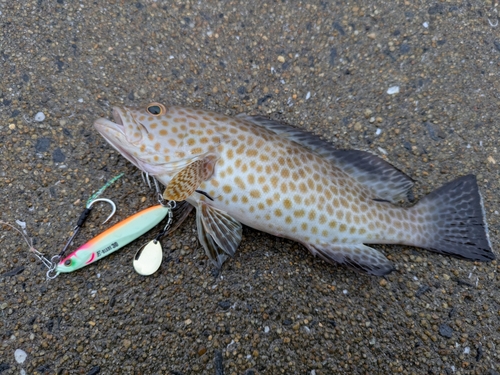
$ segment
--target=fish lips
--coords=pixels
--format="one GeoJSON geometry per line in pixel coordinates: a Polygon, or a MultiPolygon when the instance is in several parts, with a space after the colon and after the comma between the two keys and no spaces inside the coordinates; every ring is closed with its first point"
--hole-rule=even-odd
{"type": "Polygon", "coordinates": [[[128,140],[122,118],[120,114],[121,109],[114,106],[113,111],[114,122],[104,118],[99,118],[94,122],[94,126],[96,129],[110,145],[114,148],[124,157],[141,170],[152,175],[158,174],[160,172],[154,166],[146,162],[143,162],[139,159],[133,156],[126,146],[129,145],[129,148],[133,147],[138,149],[140,147],[128,140]]]}
{"type": "Polygon", "coordinates": [[[94,126],[101,135],[111,145],[127,159],[139,168],[138,162],[122,145],[122,143],[127,142],[126,136],[124,132],[124,128],[122,124],[115,123],[111,121],[104,118],[100,118],[94,122],[94,126]]]}

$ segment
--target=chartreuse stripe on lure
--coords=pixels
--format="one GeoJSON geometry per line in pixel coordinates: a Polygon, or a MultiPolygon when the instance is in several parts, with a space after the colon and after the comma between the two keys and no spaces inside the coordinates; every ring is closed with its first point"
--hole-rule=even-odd
{"type": "Polygon", "coordinates": [[[59,262],[56,268],[56,272],[61,272],[65,273],[75,271],[100,259],[116,251],[136,239],[150,230],[164,219],[167,215],[170,209],[161,205],[157,205],[141,211],[116,224],[110,228],[81,246],[59,262]]]}

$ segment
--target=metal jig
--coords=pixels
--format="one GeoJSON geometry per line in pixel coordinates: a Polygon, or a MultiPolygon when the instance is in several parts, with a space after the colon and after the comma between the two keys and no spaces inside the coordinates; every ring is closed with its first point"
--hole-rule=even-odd
{"type": "Polygon", "coordinates": [[[116,211],[116,205],[112,200],[105,198],[98,198],[107,188],[124,175],[123,172],[108,181],[98,190],[89,197],[85,205],[85,209],[81,214],[75,227],[73,233],[61,252],[49,259],[46,257],[39,251],[33,247],[33,242],[31,238],[29,240],[27,233],[23,227],[23,231],[6,222],[0,220],[0,224],[4,224],[19,232],[30,249],[28,250],[48,268],[47,275],[47,279],[53,279],[58,276],[57,266],[62,257],[76,236],[87,219],[92,209],[95,202],[101,201],[110,204],[112,208],[112,212],[106,219],[103,224],[109,221],[114,215],[116,211]]]}
{"type": "Polygon", "coordinates": [[[74,271],[90,264],[116,251],[146,233],[158,224],[169,214],[171,218],[171,208],[160,205],[156,205],[143,210],[119,222],[85,243],[64,258],[59,259],[55,271],[65,273],[74,271]]]}

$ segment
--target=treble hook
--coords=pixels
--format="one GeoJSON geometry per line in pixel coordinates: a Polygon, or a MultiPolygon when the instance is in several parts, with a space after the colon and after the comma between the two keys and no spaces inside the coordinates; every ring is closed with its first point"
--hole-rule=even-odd
{"type": "Polygon", "coordinates": [[[151,189],[151,184],[149,178],[149,174],[146,172],[142,171],[141,174],[141,175],[143,182],[147,184],[150,189],[151,189]]]}
{"type": "Polygon", "coordinates": [[[112,207],[112,212],[102,224],[104,224],[113,217],[116,211],[116,207],[115,203],[111,200],[106,198],[98,198],[91,201],[87,204],[86,209],[90,211],[90,210],[92,206],[95,202],[101,201],[109,203],[112,207]]]}
{"type": "Polygon", "coordinates": [[[151,176],[146,172],[142,172],[142,174],[141,175],[144,183],[147,183],[148,186],[151,190],[152,186],[150,181],[150,177],[151,177],[154,183],[154,187],[156,191],[157,199],[158,203],[165,207],[169,205],[170,201],[166,201],[163,197],[158,180],[153,176],[151,176]]]}

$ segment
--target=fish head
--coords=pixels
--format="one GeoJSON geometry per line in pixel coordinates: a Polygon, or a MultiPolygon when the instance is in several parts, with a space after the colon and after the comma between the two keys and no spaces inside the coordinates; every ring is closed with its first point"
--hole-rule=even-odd
{"type": "Polygon", "coordinates": [[[96,120],[94,126],[99,132],[112,146],[137,167],[153,176],[162,174],[169,171],[175,171],[213,150],[222,138],[217,136],[214,121],[202,119],[201,111],[186,108],[174,107],[167,107],[160,103],[153,102],[141,108],[124,107],[113,107],[113,121],[103,118],[96,120]]]}

